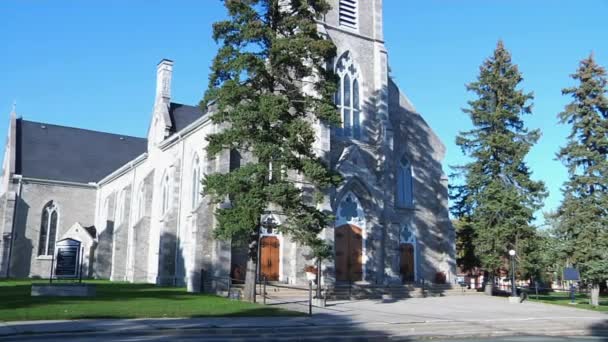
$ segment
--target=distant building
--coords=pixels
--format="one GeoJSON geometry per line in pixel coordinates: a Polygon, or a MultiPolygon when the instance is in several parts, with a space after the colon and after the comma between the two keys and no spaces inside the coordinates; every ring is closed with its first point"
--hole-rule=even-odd
{"type": "MultiPolygon", "coordinates": [[[[202,278],[219,290],[227,277],[243,277],[246,254],[242,247],[214,239],[212,234],[215,224],[214,207],[201,192],[200,180],[205,174],[230,171],[241,164],[241,156],[228,151],[213,159],[206,158],[206,136],[220,129],[209,120],[209,110],[171,102],[172,61],[163,60],[158,64],[156,94],[147,138],[139,138],[28,121],[11,113],[9,135],[5,153],[0,206],[0,275],[14,277],[48,277],[55,241],[67,237],[82,241],[86,247],[85,272],[92,277],[122,281],[187,285],[191,291],[200,291],[202,278]]],[[[445,147],[389,75],[388,56],[384,43],[381,0],[332,0],[333,7],[318,28],[338,46],[338,57],[332,64],[341,79],[341,88],[335,99],[343,119],[342,127],[334,130],[318,123],[315,150],[345,177],[345,183],[328,193],[324,208],[335,212],[336,222],[322,234],[335,248],[335,259],[322,265],[325,284],[359,282],[383,284],[442,279],[455,282],[454,233],[448,214],[447,179],[442,169],[445,147]]],[[[265,230],[261,240],[261,273],[269,279],[294,284],[306,282],[304,268],[312,263],[306,249],[278,231],[265,230]]],[[[281,215],[270,213],[265,219],[281,222],[281,215]]]]}

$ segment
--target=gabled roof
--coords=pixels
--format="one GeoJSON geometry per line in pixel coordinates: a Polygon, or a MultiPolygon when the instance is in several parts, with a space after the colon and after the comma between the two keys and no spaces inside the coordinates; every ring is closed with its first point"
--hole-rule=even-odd
{"type": "Polygon", "coordinates": [[[198,119],[205,115],[201,108],[197,106],[193,106],[170,102],[169,112],[172,122],[172,132],[175,133],[180,131],[198,119]]]}
{"type": "Polygon", "coordinates": [[[96,182],[100,180],[128,162],[147,151],[147,139],[49,124],[17,119],[16,150],[16,173],[26,177],[49,180],[83,183],[96,182]]]}

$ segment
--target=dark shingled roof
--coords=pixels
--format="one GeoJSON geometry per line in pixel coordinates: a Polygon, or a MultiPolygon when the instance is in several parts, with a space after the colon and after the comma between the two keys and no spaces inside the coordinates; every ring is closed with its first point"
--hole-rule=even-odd
{"type": "Polygon", "coordinates": [[[86,183],[99,181],[128,162],[147,151],[147,139],[54,125],[17,119],[17,147],[16,172],[26,177],[50,180],[86,183]]]}
{"type": "Polygon", "coordinates": [[[180,131],[204,115],[204,114],[200,107],[196,106],[191,106],[170,102],[169,113],[172,121],[173,127],[173,132],[178,132],[180,131]]]}

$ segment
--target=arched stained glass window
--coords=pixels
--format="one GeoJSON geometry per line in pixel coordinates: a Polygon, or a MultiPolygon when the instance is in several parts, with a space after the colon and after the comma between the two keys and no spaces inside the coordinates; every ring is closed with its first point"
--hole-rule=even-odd
{"type": "Polygon", "coordinates": [[[396,203],[398,207],[409,207],[413,206],[413,184],[412,169],[411,165],[409,161],[406,157],[402,157],[399,162],[397,170],[397,196],[396,203]]]}
{"type": "Polygon", "coordinates": [[[359,83],[356,78],[353,82],[353,90],[352,111],[353,111],[352,115],[353,119],[352,118],[353,126],[353,134],[354,138],[359,139],[360,137],[360,112],[359,89],[359,83]]]}
{"type": "Polygon", "coordinates": [[[137,217],[136,215],[137,221],[145,216],[145,202],[144,183],[142,182],[139,187],[139,189],[137,195],[137,217]]]}
{"type": "Polygon", "coordinates": [[[41,256],[53,255],[55,245],[57,229],[59,218],[57,206],[52,202],[47,203],[43,209],[41,219],[41,226],[39,240],[38,251],[38,255],[41,256]]]}
{"type": "Polygon", "coordinates": [[[116,210],[115,225],[118,226],[123,223],[124,218],[125,206],[125,190],[122,190],[119,194],[117,201],[116,210]]]}
{"type": "Polygon", "coordinates": [[[170,192],[169,185],[169,175],[165,174],[163,177],[161,185],[161,215],[164,215],[163,216],[167,213],[169,206],[169,195],[170,197],[169,190],[170,192]]]}
{"type": "Polygon", "coordinates": [[[336,72],[340,78],[338,91],[335,97],[337,106],[340,112],[342,120],[342,127],[337,131],[338,135],[359,139],[361,136],[361,114],[360,91],[359,76],[358,69],[354,66],[352,57],[347,51],[339,60],[336,66],[336,72]]]}
{"type": "Polygon", "coordinates": [[[201,179],[202,175],[200,163],[200,158],[196,154],[193,159],[192,172],[192,183],[191,202],[193,210],[197,208],[200,202],[201,196],[201,179]]]}

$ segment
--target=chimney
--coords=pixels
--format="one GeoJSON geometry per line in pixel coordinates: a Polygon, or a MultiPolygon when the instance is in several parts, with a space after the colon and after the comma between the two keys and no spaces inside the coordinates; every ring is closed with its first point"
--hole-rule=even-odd
{"type": "Polygon", "coordinates": [[[171,84],[173,65],[173,61],[166,59],[162,59],[157,66],[157,78],[155,104],[163,103],[167,105],[170,103],[171,95],[171,84]]]}

